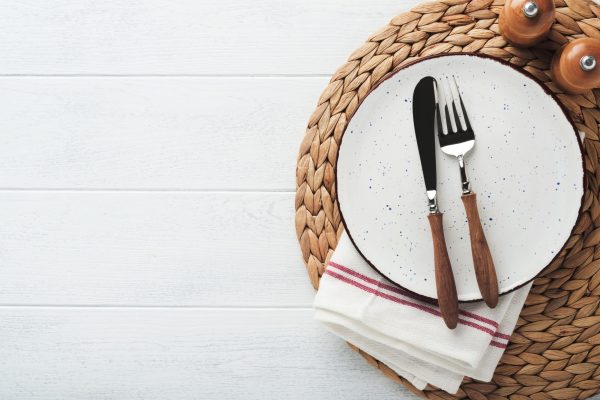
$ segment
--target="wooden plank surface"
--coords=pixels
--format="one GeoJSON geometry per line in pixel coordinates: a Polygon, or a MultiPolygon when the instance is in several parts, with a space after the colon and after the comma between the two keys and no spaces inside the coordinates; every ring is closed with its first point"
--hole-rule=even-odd
{"type": "Polygon", "coordinates": [[[57,0],[46,2],[3,2],[0,66],[0,227],[0,398],[37,399],[269,399],[407,398],[407,391],[385,378],[313,321],[310,306],[314,293],[305,274],[293,228],[294,167],[297,150],[306,122],[328,77],[366,37],[406,6],[390,0],[363,1],[238,1],[90,1],[57,0]]]}
{"type": "Polygon", "coordinates": [[[68,75],[91,74],[101,75],[164,74],[205,75],[281,75],[332,74],[351,52],[358,47],[372,34],[415,1],[375,0],[366,2],[361,0],[256,0],[249,2],[237,0],[204,1],[186,0],[135,0],[131,1],[107,0],[100,2],[89,0],[52,0],[47,2],[24,1],[14,2],[4,1],[0,18],[4,34],[0,44],[0,74],[68,75]]]}
{"type": "Polygon", "coordinates": [[[104,192],[54,191],[0,191],[0,256],[2,260],[0,286],[0,305],[78,305],[191,306],[310,307],[314,293],[304,269],[293,229],[293,193],[104,192]]]}
{"type": "Polygon", "coordinates": [[[294,170],[299,144],[309,117],[321,92],[326,86],[328,78],[33,78],[0,78],[0,189],[42,188],[63,189],[112,189],[284,190],[293,191],[295,187],[294,170]]]}
{"type": "Polygon", "coordinates": [[[179,399],[298,399],[404,399],[404,390],[367,364],[341,341],[326,333],[312,319],[312,310],[294,309],[265,310],[233,309],[182,309],[108,308],[96,309],[78,308],[1,308],[0,313],[0,355],[0,397],[4,399],[56,400],[71,399],[139,399],[150,400],[179,399]]]}

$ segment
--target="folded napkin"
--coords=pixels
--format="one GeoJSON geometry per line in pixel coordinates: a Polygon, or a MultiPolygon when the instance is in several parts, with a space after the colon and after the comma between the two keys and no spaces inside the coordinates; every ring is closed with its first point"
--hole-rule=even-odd
{"type": "Polygon", "coordinates": [[[490,309],[482,302],[461,304],[459,323],[456,329],[452,330],[446,328],[435,302],[406,291],[391,284],[372,269],[359,254],[346,234],[343,234],[320,282],[319,289],[314,302],[315,318],[320,321],[334,334],[353,344],[380,360],[419,389],[423,390],[428,383],[450,393],[457,393],[464,376],[490,382],[494,371],[507,345],[530,288],[530,284],[501,297],[496,308],[490,309]]]}

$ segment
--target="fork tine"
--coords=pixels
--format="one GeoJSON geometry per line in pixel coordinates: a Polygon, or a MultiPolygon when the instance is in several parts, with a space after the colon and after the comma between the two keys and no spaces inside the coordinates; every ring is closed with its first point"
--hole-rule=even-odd
{"type": "MultiPolygon", "coordinates": [[[[435,80],[435,85],[436,115],[436,121],[438,129],[438,135],[445,135],[452,132],[448,130],[447,126],[448,125],[444,126],[444,121],[442,115],[445,102],[445,94],[443,88],[443,80],[435,80]]],[[[445,121],[447,124],[448,120],[445,121]]]]}
{"type": "MultiPolygon", "coordinates": [[[[447,132],[448,135],[454,133],[455,133],[451,122],[449,110],[448,105],[448,97],[443,83],[446,79],[445,78],[441,78],[441,82],[440,87],[442,95],[443,93],[444,103],[444,110],[445,118],[446,122],[447,132]]],[[[447,87],[447,83],[446,81],[446,85],[447,87]]]]}
{"type": "Polygon", "coordinates": [[[463,102],[456,80],[455,76],[453,74],[453,79],[454,87],[457,93],[459,102],[460,102],[461,110],[465,121],[466,127],[467,130],[471,130],[471,126],[469,120],[466,109],[463,102]]]}
{"type": "Polygon", "coordinates": [[[435,123],[436,125],[436,131],[438,135],[439,136],[444,135],[444,132],[442,124],[441,113],[441,108],[439,92],[438,84],[437,80],[434,80],[434,92],[436,107],[435,113],[436,117],[435,123]]]}
{"type": "Polygon", "coordinates": [[[449,107],[451,108],[456,129],[455,133],[459,133],[463,131],[463,127],[458,113],[455,99],[455,95],[449,78],[447,77],[445,79],[450,98],[449,107]]]}

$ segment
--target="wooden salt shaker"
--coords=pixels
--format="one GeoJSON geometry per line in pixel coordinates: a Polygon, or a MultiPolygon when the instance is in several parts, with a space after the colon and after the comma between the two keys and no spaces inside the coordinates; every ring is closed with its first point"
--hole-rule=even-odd
{"type": "Polygon", "coordinates": [[[553,0],[506,0],[499,17],[499,25],[500,31],[504,38],[514,45],[522,47],[530,47],[543,40],[549,33],[555,18],[555,8],[553,0]]]}
{"type": "Polygon", "coordinates": [[[581,38],[573,41],[562,47],[553,57],[551,68],[551,76],[555,83],[566,91],[572,93],[582,93],[593,88],[600,88],[600,67],[597,66],[597,61],[600,60],[600,40],[592,38],[581,38]]]}

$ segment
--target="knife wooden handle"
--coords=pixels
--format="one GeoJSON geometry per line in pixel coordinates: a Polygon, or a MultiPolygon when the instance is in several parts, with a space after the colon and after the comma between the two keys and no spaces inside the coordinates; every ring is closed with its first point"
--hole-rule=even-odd
{"type": "Polygon", "coordinates": [[[471,243],[472,254],[474,267],[478,285],[482,296],[485,302],[490,308],[494,308],[498,302],[499,291],[496,273],[493,260],[490,251],[480,220],[475,193],[470,193],[461,196],[467,216],[471,243]]]}
{"type": "Polygon", "coordinates": [[[435,272],[436,283],[439,307],[444,321],[448,328],[453,329],[456,327],[458,320],[458,302],[456,288],[450,261],[447,250],[443,228],[443,213],[436,212],[428,215],[433,240],[435,272]]]}

